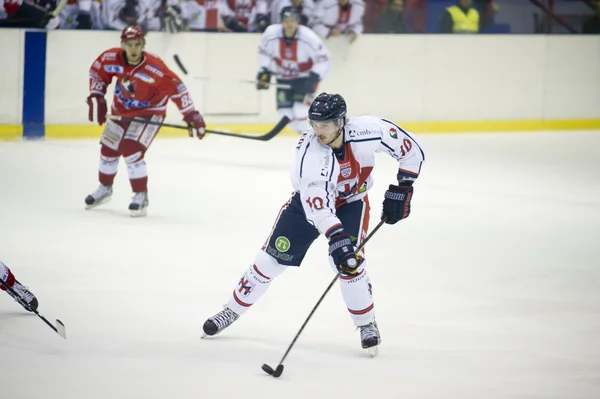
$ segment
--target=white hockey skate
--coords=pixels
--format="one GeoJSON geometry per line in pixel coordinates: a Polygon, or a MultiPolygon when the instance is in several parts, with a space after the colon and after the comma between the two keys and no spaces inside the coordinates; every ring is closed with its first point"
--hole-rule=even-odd
{"type": "Polygon", "coordinates": [[[6,291],[11,297],[28,311],[37,310],[38,306],[38,301],[34,294],[26,287],[16,280],[11,288],[12,290],[8,290],[6,291]]]}
{"type": "Polygon", "coordinates": [[[85,199],[86,207],[85,209],[91,209],[97,206],[101,205],[110,201],[113,192],[112,185],[106,186],[101,184],[92,194],[88,195],[85,199]]]}
{"type": "Polygon", "coordinates": [[[363,349],[367,349],[371,357],[377,356],[378,352],[378,347],[381,342],[381,339],[377,324],[374,320],[373,322],[363,326],[360,326],[361,341],[361,345],[363,349]]]}
{"type": "Polygon", "coordinates": [[[203,328],[204,333],[201,338],[205,338],[208,336],[213,336],[219,333],[223,330],[229,326],[239,318],[239,315],[229,308],[225,306],[223,311],[220,312],[205,321],[203,328]]]}
{"type": "Polygon", "coordinates": [[[135,193],[129,206],[130,214],[131,217],[144,217],[147,213],[147,207],[149,206],[148,191],[141,192],[135,193]]]}

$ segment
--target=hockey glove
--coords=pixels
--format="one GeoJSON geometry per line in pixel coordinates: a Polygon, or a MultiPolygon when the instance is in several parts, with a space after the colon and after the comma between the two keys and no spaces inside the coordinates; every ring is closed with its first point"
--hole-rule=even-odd
{"type": "Polygon", "coordinates": [[[257,76],[256,80],[257,80],[256,86],[257,90],[265,90],[269,89],[269,84],[271,79],[272,73],[268,70],[264,68],[263,68],[258,72],[257,76]]]}
{"type": "Polygon", "coordinates": [[[87,98],[87,103],[89,108],[88,117],[89,121],[92,122],[94,121],[93,115],[94,107],[93,99],[96,98],[97,108],[97,121],[99,125],[103,125],[106,121],[107,109],[107,104],[105,99],[103,95],[96,93],[91,93],[87,98]]]}
{"type": "Polygon", "coordinates": [[[269,16],[264,14],[258,14],[256,17],[256,23],[258,32],[263,33],[269,25],[270,19],[269,21],[269,16]]]}
{"type": "Polygon", "coordinates": [[[201,140],[205,134],[205,130],[206,126],[203,118],[200,113],[196,109],[184,115],[184,120],[188,125],[188,130],[190,137],[196,137],[201,140]]]}
{"type": "Polygon", "coordinates": [[[357,269],[364,259],[355,253],[354,245],[352,243],[350,235],[344,232],[343,232],[332,235],[329,239],[329,253],[332,258],[337,269],[342,273],[348,275],[354,275],[357,273],[357,269]]]}
{"type": "Polygon", "coordinates": [[[163,25],[168,32],[173,33],[177,33],[183,31],[185,27],[184,23],[181,16],[182,14],[181,8],[177,6],[169,6],[164,13],[162,21],[163,25]]]}
{"type": "Polygon", "coordinates": [[[413,192],[412,182],[404,182],[397,185],[390,185],[388,190],[386,191],[383,203],[383,208],[381,218],[383,220],[388,224],[394,224],[403,219],[407,218],[410,213],[410,203],[413,192]]]}

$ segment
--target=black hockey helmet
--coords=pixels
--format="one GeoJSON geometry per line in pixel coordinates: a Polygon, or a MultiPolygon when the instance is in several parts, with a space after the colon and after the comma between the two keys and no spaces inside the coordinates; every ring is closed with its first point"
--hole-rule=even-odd
{"type": "Polygon", "coordinates": [[[286,18],[295,18],[299,22],[300,18],[297,8],[292,6],[286,6],[285,8],[284,6],[280,12],[280,20],[282,21],[286,18]]]}
{"type": "Polygon", "coordinates": [[[341,127],[345,119],[347,108],[344,98],[338,94],[330,94],[323,92],[314,99],[308,111],[308,117],[310,121],[322,122],[331,120],[336,122],[337,126],[341,127]]]}

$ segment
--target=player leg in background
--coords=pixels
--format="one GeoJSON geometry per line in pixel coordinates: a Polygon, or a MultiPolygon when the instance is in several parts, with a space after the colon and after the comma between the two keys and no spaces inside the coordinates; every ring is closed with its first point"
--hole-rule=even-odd
{"type": "Polygon", "coordinates": [[[233,290],[228,301],[223,310],[207,320],[204,324],[203,329],[206,336],[211,336],[219,333],[234,322],[264,295],[273,280],[283,272],[287,267],[300,265],[307,251],[319,234],[318,230],[307,222],[300,200],[300,196],[296,193],[281,209],[272,230],[263,247],[256,256],[253,263],[243,274],[233,290]]]}
{"type": "Polygon", "coordinates": [[[110,201],[113,191],[113,182],[118,170],[119,159],[120,155],[119,149],[125,130],[122,125],[109,119],[106,123],[100,142],[101,146],[101,150],[99,168],[99,179],[100,185],[96,190],[85,198],[86,209],[90,209],[110,201]]]}
{"type": "MultiPolygon", "coordinates": [[[[161,127],[137,122],[131,122],[126,127],[124,138],[120,146],[120,153],[124,158],[127,165],[127,169],[130,182],[134,195],[129,207],[131,217],[138,217],[146,215],[149,202],[147,185],[148,181],[147,168],[144,158],[145,153],[161,127]]],[[[163,121],[164,117],[155,115],[148,119],[159,123],[163,121]]]]}
{"type": "Polygon", "coordinates": [[[277,109],[280,119],[286,116],[290,119],[289,127],[300,135],[303,134],[308,127],[308,121],[307,117],[309,106],[304,104],[304,95],[300,96],[303,98],[295,100],[294,90],[295,80],[280,81],[293,87],[289,88],[277,88],[276,94],[277,98],[277,109]]]}
{"type": "Polygon", "coordinates": [[[26,306],[36,311],[38,307],[38,300],[30,291],[17,280],[11,270],[0,260],[0,279],[14,291],[14,294],[6,289],[4,285],[0,284],[0,290],[5,291],[27,310],[30,311],[26,306]]]}
{"type": "MultiPolygon", "coordinates": [[[[340,287],[345,304],[355,325],[361,330],[361,344],[364,349],[371,348],[371,355],[376,355],[376,347],[380,344],[381,339],[375,319],[375,311],[372,284],[366,268],[367,262],[365,258],[354,275],[348,275],[342,274],[340,278],[340,287]]],[[[362,200],[349,203],[338,208],[336,213],[343,225],[346,232],[350,235],[353,242],[357,247],[367,235],[370,209],[368,198],[366,195],[362,200]]],[[[330,257],[330,264],[337,274],[337,269],[330,257]]],[[[364,258],[364,249],[361,254],[364,258]]]]}

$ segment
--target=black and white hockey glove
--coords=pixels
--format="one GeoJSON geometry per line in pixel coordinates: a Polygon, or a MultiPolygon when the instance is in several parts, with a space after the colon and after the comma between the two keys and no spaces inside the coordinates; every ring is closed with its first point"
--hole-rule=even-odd
{"type": "Polygon", "coordinates": [[[337,269],[342,273],[348,275],[352,275],[356,274],[358,268],[364,259],[356,254],[350,235],[342,231],[329,237],[329,253],[332,258],[337,269]]]}
{"type": "Polygon", "coordinates": [[[181,17],[181,11],[180,7],[176,6],[169,6],[165,11],[162,20],[164,30],[170,33],[177,33],[183,31],[185,27],[185,25],[181,17]]]}
{"type": "Polygon", "coordinates": [[[388,224],[394,224],[403,219],[407,218],[410,213],[410,203],[413,192],[412,182],[403,182],[398,185],[390,185],[385,194],[381,219],[384,220],[388,224]]]}
{"type": "Polygon", "coordinates": [[[257,75],[256,81],[256,86],[257,90],[265,90],[269,89],[269,84],[271,79],[272,73],[268,70],[264,68],[261,68],[257,75]]]}
{"type": "Polygon", "coordinates": [[[263,33],[269,25],[270,21],[269,16],[265,14],[258,14],[256,17],[256,24],[258,32],[263,33]]]}

